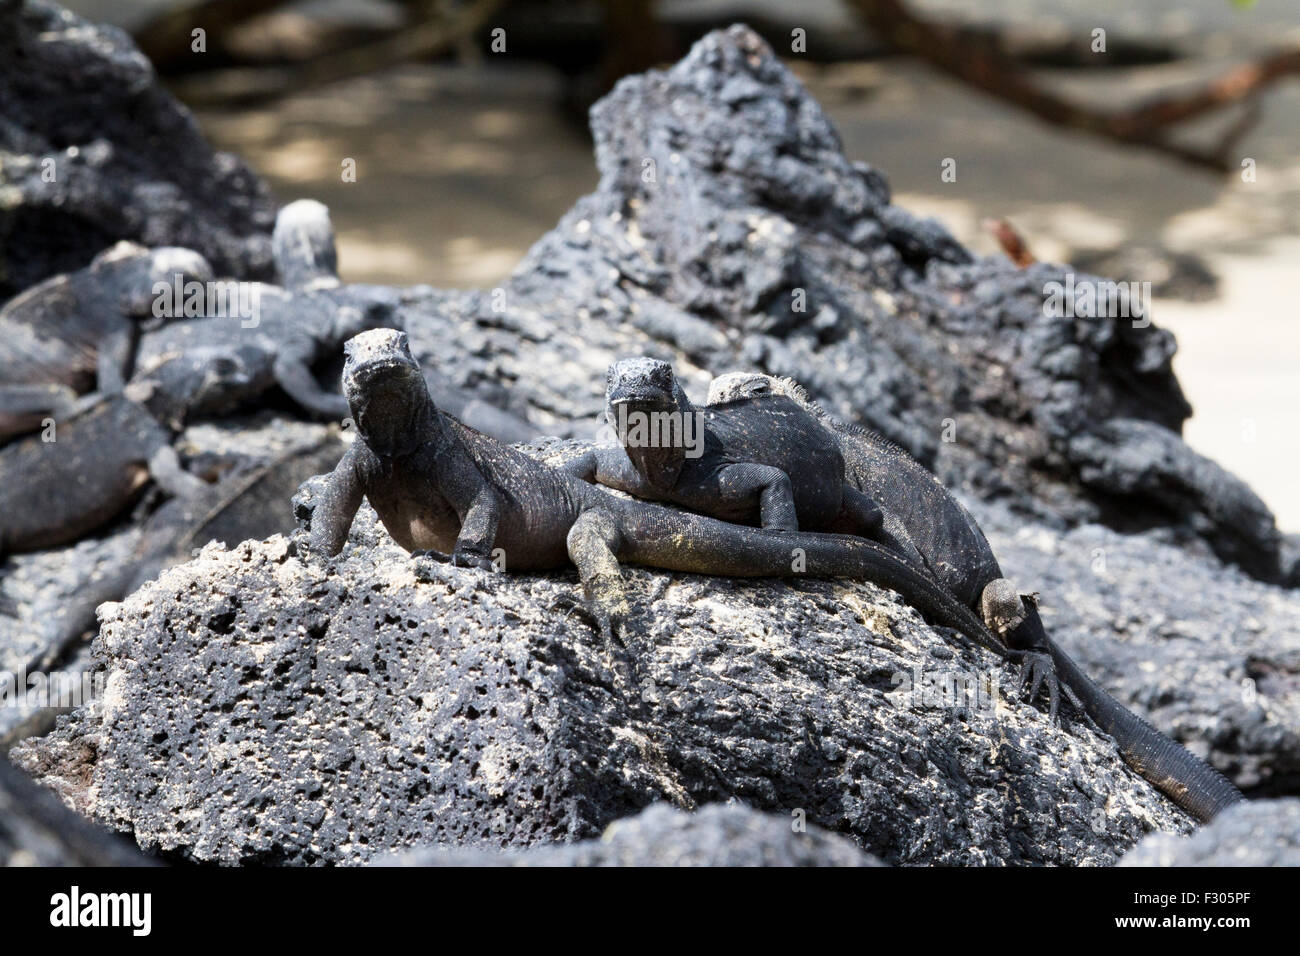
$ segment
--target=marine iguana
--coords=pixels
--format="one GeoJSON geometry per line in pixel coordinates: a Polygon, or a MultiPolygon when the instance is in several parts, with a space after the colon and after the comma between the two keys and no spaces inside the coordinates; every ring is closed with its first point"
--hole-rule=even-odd
{"type": "Polygon", "coordinates": [[[96,389],[103,392],[119,392],[132,372],[136,344],[144,322],[153,322],[153,286],[158,281],[172,282],[178,274],[183,280],[208,281],[213,273],[204,257],[188,249],[168,247],[149,250],[132,242],[120,242],[96,257],[87,268],[50,278],[17,296],[0,309],[0,440],[40,428],[42,418],[51,413],[66,414],[74,397],[96,389]]]}
{"type": "Polygon", "coordinates": [[[649,358],[616,361],[607,372],[606,417],[621,441],[620,447],[598,447],[564,466],[572,475],[649,500],[666,501],[721,520],[781,531],[817,531],[852,534],[871,538],[896,550],[919,568],[926,566],[902,528],[870,498],[845,480],[845,462],[836,436],[816,426],[808,410],[793,399],[776,396],[762,403],[740,402],[698,409],[686,396],[669,363],[649,358]]]}
{"type": "Polygon", "coordinates": [[[184,470],[171,443],[193,406],[203,404],[209,388],[225,393],[247,377],[239,362],[219,363],[179,355],[156,366],[115,394],[94,393],[80,400],[81,407],[70,418],[54,425],[53,434],[31,435],[0,449],[0,561],[8,553],[38,550],[74,541],[108,522],[138,498],[151,478],[170,495],[187,497],[201,490],[205,482],[184,470]]]}
{"type": "MultiPolygon", "coordinates": [[[[808,412],[809,420],[798,426],[832,436],[845,462],[845,478],[895,519],[936,580],[966,606],[979,609],[987,625],[1013,648],[1049,654],[1060,680],[1099,727],[1114,738],[1125,761],[1200,821],[1207,820],[1244,797],[1225,777],[1106,694],[1046,633],[1033,595],[1020,595],[1012,582],[1004,577],[990,545],[975,520],[934,475],[891,442],[859,426],[838,421],[809,399],[806,392],[792,381],[756,373],[733,373],[716,378],[709,389],[708,406],[716,411],[795,401],[808,412]]],[[[772,434],[770,444],[799,440],[800,435],[782,438],[772,434]]],[[[802,472],[793,472],[795,487],[803,480],[802,472]]]]}
{"type": "Polygon", "coordinates": [[[251,374],[251,381],[235,395],[221,397],[222,404],[230,404],[278,385],[300,408],[317,417],[338,420],[347,416],[347,403],[340,394],[321,387],[312,370],[338,355],[344,342],[361,331],[392,325],[397,297],[389,290],[364,286],[342,287],[333,271],[337,260],[327,207],[313,201],[298,201],[285,206],[277,216],[272,245],[278,272],[291,287],[285,288],[267,283],[254,283],[249,295],[250,315],[196,317],[170,324],[145,336],[140,344],[140,361],[207,348],[211,355],[237,356],[251,374]]]}
{"type": "Polygon", "coordinates": [[[868,580],[895,590],[937,624],[954,628],[1003,657],[1018,657],[990,634],[976,615],[893,552],[861,537],[778,532],[745,527],[614,495],[490,439],[435,407],[403,331],[377,330],[361,334],[347,343],[343,385],[357,425],[357,438],[325,482],[310,520],[310,555],[331,556],[341,551],[362,498],[367,499],[394,540],[403,548],[464,566],[493,570],[496,557],[509,572],[543,570],[575,565],[605,640],[613,643],[625,633],[630,607],[619,570],[620,562],[677,571],[739,577],[842,577],[868,580]]]}

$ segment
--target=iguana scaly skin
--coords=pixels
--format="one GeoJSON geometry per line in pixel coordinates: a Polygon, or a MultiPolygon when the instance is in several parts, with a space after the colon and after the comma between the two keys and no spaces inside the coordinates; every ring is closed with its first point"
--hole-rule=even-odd
{"type": "Polygon", "coordinates": [[[1126,762],[1199,820],[1208,820],[1243,796],[1219,773],[1113,699],[1093,681],[1046,634],[1033,596],[1022,596],[1004,576],[988,542],[972,516],[931,473],[891,442],[855,425],[837,421],[809,399],[803,389],[791,380],[750,373],[732,373],[713,380],[707,404],[718,410],[794,400],[806,408],[824,434],[833,435],[844,460],[844,478],[881,508],[898,532],[907,536],[934,578],[965,605],[981,610],[985,622],[1014,648],[1049,654],[1058,678],[1099,726],[1114,738],[1126,762]]]}
{"type": "Polygon", "coordinates": [[[868,580],[895,590],[937,624],[954,628],[1005,657],[1007,652],[976,615],[888,549],[858,537],[764,531],[615,496],[488,438],[440,411],[432,401],[403,332],[382,330],[363,333],[349,342],[342,386],[357,426],[357,438],[326,481],[311,519],[310,553],[327,556],[339,553],[363,498],[368,500],[395,541],[410,552],[448,553],[452,564],[492,569],[494,557],[509,572],[576,566],[606,640],[617,638],[630,611],[619,568],[621,563],[732,577],[844,577],[868,580]]]}
{"type": "Polygon", "coordinates": [[[606,417],[620,439],[621,447],[598,447],[564,466],[571,474],[648,500],[665,501],[723,520],[781,531],[798,530],[854,534],[880,541],[923,569],[923,563],[902,529],[892,525],[885,512],[845,479],[845,462],[837,436],[819,427],[802,402],[776,395],[763,402],[743,401],[700,409],[690,402],[668,363],[645,357],[614,362],[607,374],[606,417]]]}

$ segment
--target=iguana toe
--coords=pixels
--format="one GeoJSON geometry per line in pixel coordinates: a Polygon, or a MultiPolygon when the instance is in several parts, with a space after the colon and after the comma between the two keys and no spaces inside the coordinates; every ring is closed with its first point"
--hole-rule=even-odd
{"type": "Polygon", "coordinates": [[[1046,689],[1049,706],[1049,722],[1055,723],[1057,719],[1062,686],[1056,673],[1055,664],[1048,653],[1040,651],[1018,651],[1012,650],[1011,659],[1021,662],[1020,679],[1020,695],[1025,702],[1032,704],[1037,698],[1040,690],[1046,689]]]}
{"type": "Polygon", "coordinates": [[[425,558],[442,563],[452,562],[452,556],[436,550],[430,549],[420,550],[410,552],[411,558],[425,558]]]}
{"type": "Polygon", "coordinates": [[[464,551],[454,551],[447,560],[454,567],[469,567],[492,572],[496,568],[490,558],[464,551]]]}

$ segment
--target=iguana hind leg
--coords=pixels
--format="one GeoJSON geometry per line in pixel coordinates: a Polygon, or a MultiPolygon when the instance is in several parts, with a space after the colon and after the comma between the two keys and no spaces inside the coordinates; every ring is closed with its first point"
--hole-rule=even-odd
{"type": "Polygon", "coordinates": [[[918,569],[927,571],[927,565],[903,524],[894,514],[881,507],[870,497],[846,483],[843,488],[841,510],[836,522],[835,531],[871,539],[895,551],[918,569]]]}
{"type": "MultiPolygon", "coordinates": [[[[1021,662],[1020,689],[1022,698],[1032,704],[1041,689],[1046,689],[1049,705],[1049,720],[1054,722],[1057,718],[1062,688],[1052,657],[1041,645],[1034,632],[1042,630],[1026,624],[1038,621],[1037,614],[1030,614],[1030,607],[1035,606],[1036,596],[1031,594],[1022,595],[1009,579],[997,578],[986,585],[982,592],[981,605],[982,616],[989,629],[1002,638],[1012,650],[1013,658],[1021,662]]],[[[1077,707],[1080,703],[1069,688],[1064,686],[1065,693],[1077,707]]]]}
{"type": "Polygon", "coordinates": [[[617,556],[622,542],[622,533],[616,517],[605,510],[596,509],[583,512],[568,531],[566,543],[570,559],[578,569],[586,596],[606,641],[611,648],[622,642],[622,635],[631,609],[617,556]]]}

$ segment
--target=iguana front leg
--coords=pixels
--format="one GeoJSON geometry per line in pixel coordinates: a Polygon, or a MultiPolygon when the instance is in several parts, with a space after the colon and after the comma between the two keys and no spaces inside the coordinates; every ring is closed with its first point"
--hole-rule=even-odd
{"type": "Polygon", "coordinates": [[[569,558],[578,569],[586,595],[606,642],[612,646],[616,641],[621,643],[622,633],[631,610],[617,556],[622,544],[622,533],[616,516],[599,509],[593,509],[582,513],[569,530],[566,541],[569,558]]]}
{"type": "Polygon", "coordinates": [[[357,464],[359,443],[354,443],[343,456],[329,477],[311,516],[311,551],[313,555],[336,556],[342,549],[356,514],[364,498],[364,486],[357,464]]]}
{"type": "Polygon", "coordinates": [[[288,354],[277,357],[273,369],[275,380],[286,393],[305,410],[328,419],[342,419],[349,415],[349,407],[343,396],[325,391],[316,380],[307,361],[301,356],[288,354]]]}
{"type": "Polygon", "coordinates": [[[204,481],[183,468],[175,451],[170,445],[162,444],[148,460],[148,469],[153,480],[168,494],[174,497],[191,498],[208,486],[204,481]]]}
{"type": "Polygon", "coordinates": [[[586,482],[598,484],[631,494],[637,495],[647,491],[645,479],[635,468],[622,448],[600,447],[591,450],[565,464],[563,468],[565,472],[586,482]]]}
{"type": "Polygon", "coordinates": [[[485,570],[495,570],[491,557],[495,542],[500,514],[500,498],[490,485],[484,482],[469,507],[462,516],[462,526],[454,549],[450,557],[450,563],[454,566],[475,567],[485,570]]]}
{"type": "Polygon", "coordinates": [[[757,494],[761,527],[767,530],[795,532],[799,529],[790,477],[780,468],[749,462],[726,465],[717,472],[718,490],[722,500],[728,502],[745,502],[757,494]]]}
{"type": "Polygon", "coordinates": [[[104,394],[115,394],[124,388],[134,363],[134,357],[138,342],[139,330],[135,321],[129,321],[105,334],[97,344],[97,391],[104,394]]]}
{"type": "MultiPolygon", "coordinates": [[[[1022,695],[1028,686],[1027,702],[1032,703],[1042,688],[1046,687],[1049,704],[1049,720],[1056,721],[1062,686],[1057,675],[1054,661],[1047,649],[1039,646],[1028,628],[1023,626],[1030,617],[1027,602],[1034,602],[1034,595],[1021,595],[1010,579],[998,578],[986,585],[982,593],[981,612],[987,626],[1007,643],[1013,659],[1021,662],[1020,687],[1022,695]]],[[[1065,692],[1077,707],[1080,703],[1066,685],[1065,692]]]]}

